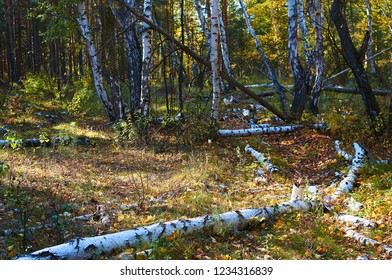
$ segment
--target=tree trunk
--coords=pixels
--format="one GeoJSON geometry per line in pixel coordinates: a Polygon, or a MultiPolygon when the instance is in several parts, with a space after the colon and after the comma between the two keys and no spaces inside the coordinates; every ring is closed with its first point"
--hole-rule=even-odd
{"type": "Polygon", "coordinates": [[[79,16],[78,20],[81,30],[83,36],[86,41],[87,48],[89,53],[90,61],[93,74],[96,91],[99,98],[110,121],[115,121],[116,117],[113,109],[112,104],[107,93],[105,89],[102,72],[102,69],[99,62],[96,48],[94,40],[92,36],[88,22],[86,11],[86,6],[84,0],[77,3],[79,16]]]}
{"type": "Polygon", "coordinates": [[[338,187],[335,192],[331,195],[324,198],[326,205],[330,205],[330,204],[335,202],[337,198],[341,197],[343,194],[351,192],[354,187],[355,180],[356,180],[359,169],[363,166],[364,162],[363,160],[366,154],[366,152],[359,144],[355,143],[353,144],[354,148],[355,156],[352,160],[352,163],[349,171],[347,175],[340,183],[338,187]]]}
{"type": "Polygon", "coordinates": [[[277,167],[272,164],[263,154],[254,149],[250,146],[248,146],[250,145],[246,146],[245,151],[249,153],[257,159],[257,161],[259,161],[267,171],[267,172],[272,173],[278,171],[279,171],[277,167]]]}
{"type": "Polygon", "coordinates": [[[359,56],[358,52],[355,47],[350,36],[349,30],[345,16],[343,15],[343,11],[346,6],[346,0],[334,0],[330,11],[330,15],[339,35],[344,56],[355,77],[359,90],[361,93],[363,101],[365,105],[366,111],[371,121],[371,125],[372,129],[376,130],[377,123],[377,118],[380,112],[380,108],[375,97],[373,93],[364,68],[359,56]]]}
{"type": "Polygon", "coordinates": [[[225,137],[244,136],[248,136],[260,134],[268,134],[283,133],[295,131],[304,128],[308,127],[313,128],[325,129],[326,127],[324,123],[319,123],[321,124],[314,124],[306,126],[299,125],[287,126],[272,127],[254,128],[247,129],[229,130],[218,130],[218,134],[225,137]]]}
{"type": "MultiPolygon", "coordinates": [[[[123,5],[131,12],[140,20],[147,24],[152,28],[172,41],[176,45],[183,50],[189,55],[208,68],[211,69],[211,63],[201,57],[196,53],[187,47],[182,44],[172,36],[162,29],[154,24],[153,22],[138,14],[133,8],[128,5],[122,0],[116,0],[123,5]]],[[[247,88],[242,84],[228,76],[224,71],[220,71],[220,76],[228,82],[228,83],[242,91],[242,92],[255,100],[262,105],[267,109],[283,120],[286,120],[286,115],[282,113],[269,103],[265,100],[247,88]]]]}
{"type": "Polygon", "coordinates": [[[211,4],[211,36],[210,47],[211,45],[210,53],[210,57],[212,73],[213,94],[212,101],[212,119],[216,124],[219,120],[219,110],[221,95],[221,89],[219,71],[219,56],[218,52],[219,42],[219,0],[213,0],[211,4]]]}
{"type": "MultiPolygon", "coordinates": [[[[218,4],[219,12],[219,17],[220,37],[220,42],[221,48],[222,58],[226,73],[232,78],[234,79],[235,78],[231,63],[228,45],[226,27],[224,22],[223,17],[222,11],[218,4]]],[[[234,89],[233,87],[229,87],[229,90],[234,89]]]]}
{"type": "Polygon", "coordinates": [[[373,31],[372,16],[372,12],[371,5],[369,0],[365,0],[366,9],[367,19],[367,24],[369,35],[369,39],[367,53],[367,57],[370,58],[369,61],[369,63],[371,71],[372,74],[376,74],[376,66],[374,61],[375,60],[371,58],[373,55],[373,31]]]}
{"type": "Polygon", "coordinates": [[[249,16],[247,12],[246,7],[243,1],[244,0],[239,0],[248,29],[254,39],[258,51],[264,64],[266,65],[269,74],[269,78],[272,80],[273,84],[277,91],[279,96],[282,110],[284,114],[287,114],[289,110],[288,107],[285,93],[285,89],[278,81],[276,74],[271,65],[263,50],[262,49],[260,41],[251,24],[249,16]]]}
{"type": "Polygon", "coordinates": [[[19,75],[16,62],[15,52],[15,48],[14,25],[14,8],[13,6],[14,4],[12,0],[5,0],[6,20],[6,40],[8,43],[8,50],[7,55],[8,53],[9,80],[14,83],[17,83],[19,80],[19,75]]]}
{"type": "Polygon", "coordinates": [[[319,115],[319,106],[321,93],[323,89],[324,79],[324,54],[323,35],[324,21],[323,4],[321,0],[315,0],[311,8],[311,17],[313,22],[316,38],[315,46],[313,50],[313,59],[315,66],[315,78],[314,83],[312,89],[312,95],[310,104],[310,108],[314,115],[319,115]]]}
{"type": "MultiPolygon", "coordinates": [[[[116,19],[121,26],[124,30],[124,36],[127,53],[128,69],[128,74],[130,93],[130,112],[132,117],[135,117],[136,112],[140,109],[141,75],[142,67],[142,52],[140,44],[137,37],[137,33],[136,28],[134,22],[134,16],[130,12],[123,8],[117,7],[117,4],[115,0],[109,0],[113,14],[115,15],[116,19]]],[[[135,0],[126,0],[126,3],[132,7],[135,5],[135,0]]]]}
{"type": "Polygon", "coordinates": [[[303,111],[305,107],[306,99],[308,88],[308,82],[306,76],[307,74],[304,69],[300,61],[298,49],[298,0],[288,0],[288,33],[288,42],[289,54],[290,66],[294,81],[294,87],[295,91],[294,98],[291,108],[291,117],[295,119],[299,119],[302,115],[303,111]]]}
{"type": "Polygon", "coordinates": [[[63,260],[78,259],[92,259],[101,256],[109,256],[129,248],[135,248],[139,247],[145,243],[154,241],[160,238],[170,236],[177,232],[181,234],[191,234],[202,231],[222,227],[229,229],[240,229],[248,225],[251,220],[256,221],[267,221],[279,215],[286,213],[301,211],[310,211],[320,206],[316,203],[296,200],[262,208],[255,208],[228,212],[215,216],[210,215],[188,219],[175,220],[163,223],[161,222],[126,231],[99,236],[71,240],[70,242],[43,249],[17,258],[19,260],[50,260],[59,259],[63,260]]]}
{"type": "MultiPolygon", "coordinates": [[[[152,29],[147,23],[143,23],[142,44],[143,44],[142,61],[142,68],[141,87],[140,114],[142,117],[147,118],[149,114],[150,98],[150,69],[152,58],[152,29]]],[[[152,22],[152,0],[144,0],[144,17],[148,20],[152,22]]]]}

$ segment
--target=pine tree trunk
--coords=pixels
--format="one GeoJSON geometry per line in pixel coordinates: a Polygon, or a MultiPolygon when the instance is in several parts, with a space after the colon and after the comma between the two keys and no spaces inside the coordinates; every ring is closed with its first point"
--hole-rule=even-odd
{"type": "Polygon", "coordinates": [[[86,42],[87,47],[90,59],[91,66],[93,74],[96,91],[99,98],[110,121],[115,121],[116,117],[113,109],[112,104],[107,93],[105,89],[102,72],[102,69],[99,62],[96,48],[94,40],[92,36],[88,22],[86,11],[86,6],[84,0],[77,3],[79,16],[78,21],[80,26],[82,34],[86,42]]]}

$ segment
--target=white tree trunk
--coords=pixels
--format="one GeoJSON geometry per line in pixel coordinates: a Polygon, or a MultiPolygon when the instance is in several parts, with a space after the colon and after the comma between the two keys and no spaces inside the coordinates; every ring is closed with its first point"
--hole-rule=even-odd
{"type": "Polygon", "coordinates": [[[359,228],[372,229],[377,227],[377,223],[374,222],[370,220],[347,214],[336,214],[334,217],[340,221],[347,223],[356,227],[357,228],[359,228]]]}
{"type": "Polygon", "coordinates": [[[249,136],[259,134],[270,134],[281,133],[290,132],[304,128],[308,127],[312,128],[321,129],[325,129],[326,125],[324,123],[320,123],[318,124],[314,124],[305,126],[301,125],[285,126],[272,127],[252,128],[248,129],[228,130],[222,129],[217,131],[218,134],[225,137],[244,136],[249,136]]]}
{"type": "Polygon", "coordinates": [[[210,31],[208,28],[207,24],[202,8],[200,0],[194,0],[195,6],[198,16],[201,26],[204,36],[205,36],[208,48],[209,50],[210,48],[210,35],[211,37],[210,31]]]}
{"type": "Polygon", "coordinates": [[[260,41],[251,24],[250,19],[243,0],[239,0],[248,29],[254,39],[256,46],[257,49],[260,55],[263,62],[267,68],[269,76],[268,78],[272,81],[275,88],[276,89],[280,99],[281,105],[282,110],[285,114],[288,113],[288,107],[285,92],[286,91],[284,87],[279,83],[275,72],[271,65],[262,48],[261,45],[260,41]]]}
{"type": "Polygon", "coordinates": [[[212,0],[211,7],[211,30],[210,53],[210,58],[212,73],[213,94],[212,103],[212,118],[215,122],[219,122],[219,110],[221,95],[221,90],[219,70],[219,55],[218,51],[219,47],[219,0],[212,0]]]}
{"type": "MultiPolygon", "coordinates": [[[[139,114],[143,117],[148,117],[149,112],[150,96],[150,70],[152,58],[152,29],[147,23],[143,23],[142,44],[143,44],[142,55],[142,66],[141,89],[140,107],[141,113],[139,114]]],[[[152,15],[152,0],[144,0],[144,17],[151,22],[153,22],[152,15]]]]}
{"type": "Polygon", "coordinates": [[[278,169],[278,168],[271,163],[267,158],[265,158],[263,154],[254,149],[250,146],[249,145],[245,147],[245,151],[249,153],[257,159],[257,161],[259,161],[266,170],[267,172],[272,173],[279,170],[278,169]]]}
{"type": "Polygon", "coordinates": [[[341,156],[347,160],[347,161],[351,161],[353,158],[353,156],[349,154],[340,148],[341,141],[337,140],[335,142],[335,149],[339,156],[341,156]]]}
{"type": "Polygon", "coordinates": [[[102,72],[102,69],[99,62],[96,48],[94,40],[91,33],[87,17],[85,1],[81,1],[77,3],[79,17],[77,19],[83,36],[86,42],[87,47],[90,59],[91,66],[93,74],[96,91],[99,98],[100,99],[106,113],[106,114],[112,122],[116,119],[112,105],[108,95],[105,89],[102,72]]]}
{"type": "Polygon", "coordinates": [[[373,36],[372,17],[372,12],[371,5],[369,0],[365,0],[366,9],[367,19],[367,25],[369,33],[369,39],[367,51],[367,55],[369,59],[370,69],[371,67],[371,71],[374,75],[376,72],[376,68],[374,60],[371,58],[373,55],[373,50],[372,52],[373,44],[373,36]]]}
{"type": "Polygon", "coordinates": [[[234,72],[232,68],[231,63],[228,46],[227,39],[226,31],[226,27],[224,24],[223,19],[222,12],[219,5],[218,4],[219,12],[219,17],[220,37],[221,46],[222,58],[223,62],[226,72],[230,77],[234,79],[234,72]]]}
{"type": "Polygon", "coordinates": [[[347,236],[355,240],[364,245],[368,246],[372,246],[381,247],[383,252],[385,252],[388,256],[392,256],[392,247],[389,246],[381,243],[373,239],[369,238],[364,235],[349,228],[345,228],[344,231],[346,235],[347,236]]]}
{"type": "Polygon", "coordinates": [[[359,144],[355,143],[353,143],[355,153],[355,157],[353,158],[351,166],[349,171],[347,175],[340,183],[338,187],[335,192],[331,195],[324,198],[324,200],[327,204],[332,203],[338,198],[342,196],[343,194],[351,192],[354,186],[354,183],[357,177],[359,170],[363,165],[364,164],[363,160],[365,156],[366,152],[359,144]]]}
{"type": "Polygon", "coordinates": [[[151,242],[160,238],[169,236],[178,231],[181,234],[190,234],[208,229],[212,229],[222,227],[230,229],[239,229],[247,225],[252,219],[267,220],[278,215],[299,211],[309,211],[320,206],[317,202],[308,202],[297,200],[266,207],[227,212],[216,216],[209,215],[190,219],[175,220],[163,223],[161,222],[126,231],[99,236],[71,240],[70,242],[47,248],[16,258],[20,260],[38,260],[61,259],[65,260],[74,259],[91,259],[100,256],[106,256],[118,253],[128,248],[136,248],[147,242],[151,242]]]}

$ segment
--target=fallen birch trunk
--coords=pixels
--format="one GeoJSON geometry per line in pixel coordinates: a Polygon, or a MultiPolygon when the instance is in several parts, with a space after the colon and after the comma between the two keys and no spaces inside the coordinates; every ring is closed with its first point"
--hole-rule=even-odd
{"type": "Polygon", "coordinates": [[[320,206],[315,202],[307,202],[298,200],[283,203],[263,208],[255,208],[228,212],[215,216],[208,215],[196,218],[175,220],[164,223],[160,222],[130,230],[99,236],[71,240],[70,242],[43,249],[23,256],[17,257],[18,260],[41,260],[60,259],[64,260],[71,259],[91,259],[100,256],[106,256],[118,253],[128,248],[136,248],[140,246],[144,243],[150,242],[173,234],[177,231],[182,234],[190,234],[197,232],[222,226],[226,228],[238,229],[247,225],[251,220],[255,219],[260,221],[267,220],[278,215],[298,211],[309,211],[320,206]]]}
{"type": "Polygon", "coordinates": [[[271,163],[267,158],[265,158],[263,154],[254,149],[250,146],[249,145],[245,147],[245,151],[249,153],[257,159],[267,171],[267,172],[272,173],[279,170],[278,169],[278,168],[271,163]]]}
{"type": "Polygon", "coordinates": [[[74,138],[63,138],[53,137],[55,138],[41,139],[36,138],[34,139],[29,139],[12,141],[8,140],[0,140],[0,147],[8,147],[13,145],[11,144],[14,144],[18,147],[29,147],[48,146],[57,144],[66,145],[74,144],[79,145],[89,145],[91,144],[91,140],[87,138],[82,137],[74,138]]]}
{"type": "Polygon", "coordinates": [[[229,130],[218,130],[218,134],[225,137],[242,136],[248,136],[260,134],[270,134],[283,133],[295,131],[304,128],[308,128],[325,129],[326,125],[324,123],[321,123],[317,124],[313,124],[304,126],[304,125],[281,126],[275,127],[271,127],[251,128],[247,129],[229,130]]]}
{"type": "Polygon", "coordinates": [[[335,143],[335,149],[339,156],[340,156],[346,159],[346,160],[351,161],[353,158],[353,156],[349,154],[340,148],[340,143],[342,143],[338,140],[336,140],[335,143]]]}
{"type": "Polygon", "coordinates": [[[360,228],[371,229],[375,228],[378,226],[377,223],[373,222],[373,221],[352,215],[346,214],[335,214],[334,218],[335,217],[338,220],[347,223],[356,227],[356,228],[360,228]]]}
{"type": "Polygon", "coordinates": [[[335,201],[338,197],[342,196],[343,194],[351,192],[354,186],[354,183],[357,177],[359,170],[363,165],[363,160],[366,152],[359,144],[355,143],[354,142],[355,157],[353,158],[351,166],[349,171],[347,175],[340,183],[338,187],[334,193],[332,195],[325,197],[324,201],[328,204],[327,205],[331,202],[335,201]]]}
{"type": "Polygon", "coordinates": [[[385,252],[388,256],[392,256],[392,247],[391,247],[373,239],[369,238],[362,234],[354,230],[348,228],[344,228],[345,235],[355,240],[364,245],[369,246],[381,247],[383,252],[385,252]]]}

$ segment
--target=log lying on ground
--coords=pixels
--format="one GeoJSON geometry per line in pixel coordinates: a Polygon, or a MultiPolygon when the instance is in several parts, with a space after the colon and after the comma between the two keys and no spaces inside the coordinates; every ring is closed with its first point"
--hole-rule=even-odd
{"type": "Polygon", "coordinates": [[[360,228],[371,229],[375,228],[378,226],[377,223],[374,222],[370,220],[359,217],[353,215],[345,214],[335,214],[334,218],[335,217],[338,220],[347,223],[356,227],[356,228],[360,228]]]}
{"type": "Polygon", "coordinates": [[[339,197],[346,193],[349,193],[353,189],[355,180],[359,171],[359,170],[363,165],[363,160],[366,153],[366,152],[359,144],[355,143],[353,143],[354,148],[355,152],[355,157],[353,158],[351,166],[349,171],[347,175],[340,183],[338,187],[335,192],[331,195],[324,198],[324,202],[326,203],[327,209],[329,204],[334,201],[339,197]]]}
{"type": "Polygon", "coordinates": [[[343,150],[341,150],[340,145],[341,142],[338,140],[336,140],[335,143],[335,150],[337,151],[338,155],[344,158],[349,161],[351,161],[353,158],[354,157],[343,150]]]}
{"type": "Polygon", "coordinates": [[[271,163],[268,159],[264,157],[264,155],[251,147],[252,146],[247,145],[245,148],[245,151],[249,153],[257,159],[267,171],[267,172],[272,173],[279,170],[278,169],[278,168],[271,163]]]}
{"type": "Polygon", "coordinates": [[[323,129],[327,128],[325,123],[318,123],[320,124],[302,125],[283,126],[273,127],[252,128],[246,129],[230,130],[226,130],[224,129],[218,130],[218,134],[225,137],[246,136],[248,136],[260,134],[272,134],[290,132],[305,128],[310,128],[323,129]]]}
{"type": "Polygon", "coordinates": [[[169,236],[178,231],[181,234],[190,234],[207,230],[212,230],[216,227],[223,227],[235,230],[247,226],[252,220],[257,221],[268,220],[278,215],[299,211],[310,211],[321,206],[316,202],[307,202],[306,201],[292,201],[262,208],[255,208],[228,212],[215,216],[208,215],[190,219],[183,219],[170,221],[165,223],[161,222],[145,226],[130,230],[105,235],[71,240],[70,242],[47,248],[22,256],[15,258],[19,260],[80,259],[91,259],[100,256],[106,256],[121,252],[126,249],[139,247],[145,243],[151,242],[160,238],[169,236]]]}
{"type": "Polygon", "coordinates": [[[90,145],[92,141],[88,138],[81,137],[75,138],[66,138],[52,137],[54,138],[42,139],[37,139],[39,138],[12,141],[8,140],[0,140],[0,147],[8,147],[12,145],[13,143],[17,146],[22,147],[36,147],[41,146],[60,145],[58,144],[64,145],[68,145],[72,144],[79,145],[90,145]]]}
{"type": "Polygon", "coordinates": [[[353,239],[364,245],[370,246],[374,246],[382,248],[382,251],[386,253],[388,256],[392,257],[392,247],[391,247],[373,239],[369,238],[362,234],[352,229],[345,227],[347,228],[344,228],[345,235],[353,239]]]}

